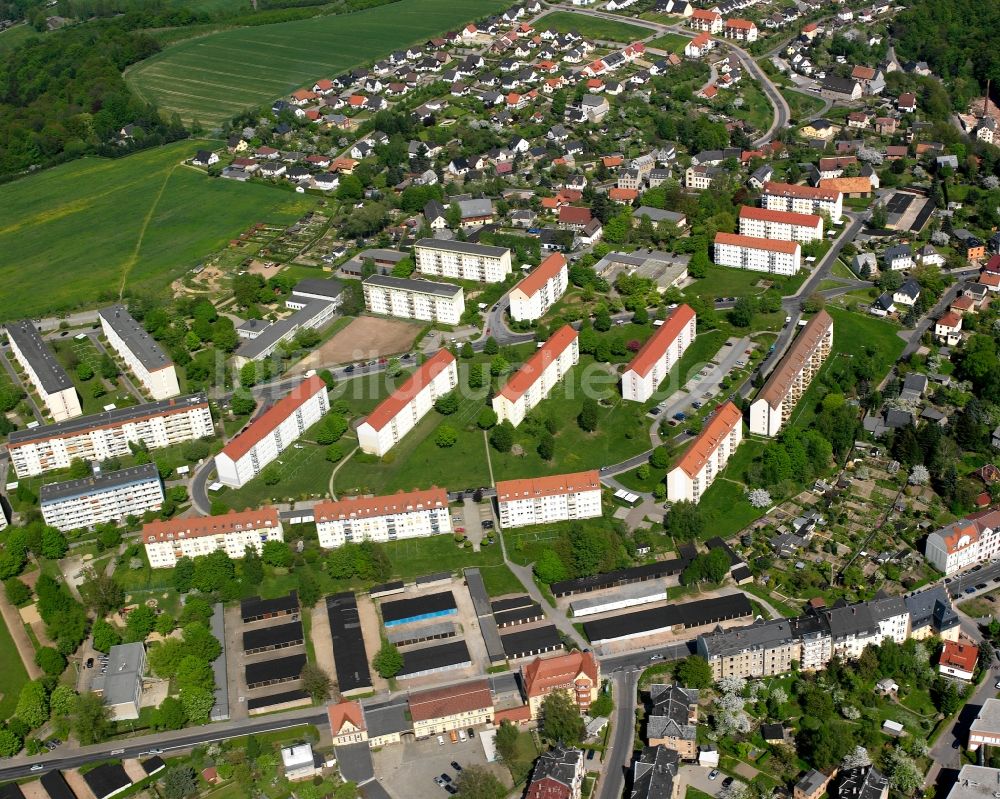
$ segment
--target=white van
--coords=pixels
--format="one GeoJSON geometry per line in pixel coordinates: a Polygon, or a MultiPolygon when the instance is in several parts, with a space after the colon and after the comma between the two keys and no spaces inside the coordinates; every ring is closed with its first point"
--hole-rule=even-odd
{"type": "Polygon", "coordinates": [[[466,734],[464,730],[459,730],[458,735],[459,735],[459,739],[463,742],[467,740],[467,738],[466,734]]]}
{"type": "Polygon", "coordinates": [[[443,736],[439,735],[438,737],[437,735],[437,739],[439,746],[444,746],[445,744],[445,740],[443,736]]]}

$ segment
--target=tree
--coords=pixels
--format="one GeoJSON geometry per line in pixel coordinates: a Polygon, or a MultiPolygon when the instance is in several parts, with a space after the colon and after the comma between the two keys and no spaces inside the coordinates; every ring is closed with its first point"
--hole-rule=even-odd
{"type": "Polygon", "coordinates": [[[84,580],[79,587],[80,596],[86,607],[93,611],[98,617],[102,617],[113,611],[119,610],[124,606],[125,592],[112,575],[108,575],[104,571],[98,572],[92,567],[88,567],[84,573],[84,580]]]}
{"type": "Polygon", "coordinates": [[[156,623],[156,612],[151,608],[145,605],[140,605],[129,613],[122,639],[127,643],[144,641],[153,630],[156,623]]]}
{"type": "Polygon", "coordinates": [[[230,409],[235,416],[249,415],[256,409],[256,402],[253,396],[249,390],[245,388],[239,388],[234,391],[230,403],[230,409]]]}
{"type": "Polygon", "coordinates": [[[88,692],[77,697],[73,718],[73,730],[81,745],[89,745],[103,741],[109,736],[113,726],[109,717],[109,709],[104,703],[103,698],[97,694],[88,692]]]}
{"type": "Polygon", "coordinates": [[[460,799],[504,799],[508,791],[493,773],[480,765],[466,766],[459,776],[456,785],[460,799]]]}
{"type": "Polygon", "coordinates": [[[35,680],[25,684],[21,690],[15,710],[15,716],[26,724],[31,729],[36,729],[42,726],[49,719],[49,712],[48,691],[41,680],[35,680]]]}
{"type": "Polygon", "coordinates": [[[665,446],[657,446],[652,452],[650,456],[649,462],[652,467],[659,469],[664,469],[668,466],[670,461],[668,451],[665,446]]]}
{"type": "Polygon", "coordinates": [[[477,418],[477,424],[481,429],[486,430],[491,428],[497,424],[497,414],[489,407],[484,407],[480,412],[477,418]]]}
{"type": "Polygon", "coordinates": [[[0,729],[0,757],[12,757],[18,753],[23,748],[23,739],[19,736],[9,729],[0,729]]]}
{"type": "Polygon", "coordinates": [[[438,398],[434,405],[435,410],[442,415],[452,415],[459,409],[460,399],[457,391],[452,391],[438,398]]]}
{"type": "Polygon", "coordinates": [[[498,353],[491,359],[490,366],[490,373],[494,376],[499,376],[505,374],[510,368],[510,364],[508,360],[498,353]]]}
{"type": "Polygon", "coordinates": [[[343,459],[345,453],[343,447],[339,444],[334,444],[327,447],[324,453],[324,459],[331,463],[336,463],[343,459]]]}
{"type": "Polygon", "coordinates": [[[912,485],[925,485],[930,479],[930,473],[926,466],[922,464],[918,464],[913,467],[907,481],[912,485]]]}
{"type": "Polygon", "coordinates": [[[154,631],[161,636],[165,637],[172,633],[176,626],[174,618],[169,613],[163,613],[158,616],[154,627],[154,631]]]}
{"type": "Polygon", "coordinates": [[[103,618],[99,618],[94,623],[92,632],[93,636],[93,645],[96,650],[104,653],[108,653],[111,647],[121,643],[121,637],[115,627],[103,618]]]}
{"type": "Polygon", "coordinates": [[[64,655],[54,648],[50,647],[43,647],[36,651],[35,660],[36,664],[50,677],[58,677],[66,668],[67,661],[64,655]]]}
{"type": "Polygon", "coordinates": [[[698,655],[690,655],[679,664],[676,671],[676,677],[685,687],[702,689],[710,686],[713,680],[711,667],[705,659],[698,655]]]}
{"type": "Polygon", "coordinates": [[[187,687],[181,689],[179,698],[186,716],[192,723],[200,724],[208,721],[210,712],[214,704],[214,694],[212,688],[200,687],[187,687]]]}
{"type": "Polygon", "coordinates": [[[742,296],[737,298],[733,308],[729,311],[728,316],[729,322],[736,327],[745,328],[750,327],[756,308],[756,303],[753,298],[746,296],[742,296]]]}
{"type": "Polygon", "coordinates": [[[592,398],[585,398],[581,410],[577,418],[577,422],[580,428],[587,432],[592,432],[596,430],[598,425],[598,415],[599,407],[597,401],[592,398]]]}
{"type": "Polygon", "coordinates": [[[77,696],[74,690],[70,686],[63,684],[59,684],[54,689],[49,698],[50,711],[53,719],[63,719],[69,716],[73,712],[76,702],[77,696]]]}
{"type": "Polygon", "coordinates": [[[293,558],[291,549],[286,542],[277,540],[270,540],[264,543],[261,553],[261,558],[265,564],[274,567],[287,567],[292,564],[293,558]]]}
{"type": "Polygon", "coordinates": [[[566,691],[553,691],[546,696],[541,707],[541,713],[543,720],[543,734],[551,743],[561,743],[567,746],[574,746],[582,742],[585,731],[585,725],[576,704],[566,691]]]}
{"type": "Polygon", "coordinates": [[[256,587],[260,585],[264,578],[264,571],[261,557],[254,545],[247,545],[244,556],[240,564],[240,570],[242,581],[246,586],[256,587]]]}
{"type": "Polygon", "coordinates": [[[401,670],[403,666],[403,657],[396,646],[387,640],[385,640],[373,660],[372,664],[376,671],[384,678],[388,679],[396,676],[401,670]]]}
{"type": "Polygon", "coordinates": [[[67,540],[61,531],[54,527],[46,526],[42,529],[40,553],[43,557],[53,560],[57,560],[65,556],[69,548],[67,540]]]}
{"type": "Polygon", "coordinates": [[[320,703],[329,700],[332,692],[332,680],[325,670],[314,664],[306,663],[300,675],[303,683],[303,687],[310,695],[315,702],[320,703]]]}
{"type": "Polygon", "coordinates": [[[166,697],[157,710],[156,728],[166,730],[176,730],[181,729],[187,724],[187,716],[184,709],[183,703],[176,697],[166,697]]]}
{"type": "Polygon", "coordinates": [[[516,726],[511,721],[504,719],[496,733],[495,741],[496,749],[502,761],[508,764],[512,763],[516,760],[518,744],[519,732],[516,726]]]}
{"type": "Polygon", "coordinates": [[[485,342],[483,351],[485,355],[493,356],[499,353],[499,343],[491,336],[485,342]]]}
{"type": "Polygon", "coordinates": [[[184,799],[195,794],[198,789],[197,774],[192,766],[182,765],[171,767],[165,774],[163,788],[166,799],[184,799]]]}
{"type": "Polygon", "coordinates": [[[801,306],[804,313],[817,313],[825,307],[825,298],[817,292],[814,292],[808,296],[801,306]]]}
{"type": "Polygon", "coordinates": [[[201,621],[193,621],[183,627],[183,648],[186,655],[190,655],[209,663],[218,658],[222,650],[221,644],[206,624],[201,621]]]}
{"type": "Polygon", "coordinates": [[[205,593],[219,590],[235,581],[235,565],[231,558],[221,549],[207,555],[198,557],[194,559],[195,569],[193,586],[205,593]]]}
{"type": "Polygon", "coordinates": [[[435,444],[440,448],[451,448],[458,440],[458,431],[449,425],[441,425],[438,429],[435,436],[435,444]]]}
{"type": "Polygon", "coordinates": [[[173,569],[172,582],[175,589],[180,593],[187,593],[193,586],[195,575],[195,565],[193,560],[189,557],[183,555],[176,563],[173,569]]]}
{"type": "Polygon", "coordinates": [[[31,589],[23,582],[15,577],[10,577],[4,581],[4,588],[9,602],[15,606],[19,606],[25,604],[31,599],[32,595],[31,589]]]}
{"type": "Polygon", "coordinates": [[[697,538],[703,530],[704,522],[699,506],[695,503],[686,501],[681,501],[673,504],[667,514],[665,521],[665,529],[668,534],[683,540],[691,540],[697,538]]]}
{"type": "Polygon", "coordinates": [[[555,440],[551,433],[545,432],[539,438],[536,450],[539,456],[545,461],[551,461],[554,456],[555,440]]]}
{"type": "Polygon", "coordinates": [[[80,362],[76,369],[77,375],[81,381],[85,382],[91,380],[94,376],[94,370],[87,362],[80,362]]]}
{"type": "Polygon", "coordinates": [[[596,331],[605,332],[611,329],[612,321],[609,312],[606,307],[601,306],[596,312],[594,316],[593,327],[596,331]]]}
{"type": "Polygon", "coordinates": [[[150,647],[148,654],[148,659],[150,667],[155,674],[161,678],[168,679],[176,675],[180,663],[186,654],[183,642],[175,638],[171,638],[164,641],[157,646],[150,647]]]}
{"type": "Polygon", "coordinates": [[[492,429],[489,437],[490,443],[498,452],[506,453],[511,451],[514,441],[514,429],[509,420],[505,420],[492,429]]]}
{"type": "Polygon", "coordinates": [[[214,685],[214,675],[210,664],[196,655],[185,654],[177,665],[176,676],[177,684],[182,690],[186,688],[201,688],[212,689],[214,685]]]}

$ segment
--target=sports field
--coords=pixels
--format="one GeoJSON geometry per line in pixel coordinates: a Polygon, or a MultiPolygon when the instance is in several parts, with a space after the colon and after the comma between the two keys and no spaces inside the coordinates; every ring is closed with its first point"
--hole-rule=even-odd
{"type": "Polygon", "coordinates": [[[0,320],[47,314],[117,296],[122,286],[157,292],[255,222],[290,223],[315,204],[315,199],[263,186],[209,178],[203,173],[181,164],[207,142],[188,140],[114,160],[85,158],[6,185],[0,195],[0,281],[4,287],[4,302],[0,303],[0,320]]]}
{"type": "Polygon", "coordinates": [[[157,104],[161,111],[177,112],[184,121],[197,120],[204,124],[218,124],[248,108],[266,105],[300,85],[324,77],[332,77],[351,67],[379,59],[398,48],[419,42],[510,5],[502,0],[403,0],[352,14],[326,16],[271,25],[230,30],[181,42],[132,68],[127,74],[127,80],[144,99],[157,104]]]}

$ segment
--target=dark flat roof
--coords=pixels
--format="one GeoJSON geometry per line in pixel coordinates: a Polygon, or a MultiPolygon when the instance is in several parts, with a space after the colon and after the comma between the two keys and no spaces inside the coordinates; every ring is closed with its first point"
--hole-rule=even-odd
{"type": "Polygon", "coordinates": [[[299,281],[294,287],[292,293],[293,297],[298,294],[299,295],[308,294],[335,299],[343,293],[343,283],[335,279],[328,279],[308,278],[299,281]]]}
{"type": "Polygon", "coordinates": [[[507,252],[507,248],[489,245],[477,244],[455,240],[444,240],[425,238],[417,241],[414,246],[423,248],[449,252],[459,252],[465,254],[500,258],[507,252]]]}
{"type": "Polygon", "coordinates": [[[505,652],[509,658],[518,658],[530,653],[561,646],[561,639],[554,624],[515,632],[501,636],[505,652]]]}
{"type": "Polygon", "coordinates": [[[470,661],[471,657],[465,642],[461,640],[410,651],[403,653],[404,664],[399,676],[405,676],[416,673],[452,666],[470,661]]]}
{"type": "Polygon", "coordinates": [[[75,497],[90,495],[133,484],[142,483],[155,479],[159,482],[159,474],[155,462],[111,472],[103,472],[99,475],[62,482],[43,485],[38,493],[42,504],[75,497]]]}
{"type": "Polygon", "coordinates": [[[306,654],[296,654],[267,660],[246,665],[246,682],[251,685],[274,680],[298,678],[306,661],[306,654]]]}
{"type": "Polygon", "coordinates": [[[571,580],[562,581],[551,584],[550,588],[555,597],[608,588],[627,583],[659,578],[681,573],[690,562],[690,558],[683,557],[652,563],[571,580]]]}
{"type": "Polygon", "coordinates": [[[97,799],[101,799],[132,785],[131,780],[120,763],[104,763],[82,775],[85,781],[97,799]]]}
{"type": "Polygon", "coordinates": [[[464,569],[464,574],[468,590],[473,601],[474,608],[479,624],[480,631],[487,649],[487,653],[491,663],[500,663],[506,659],[487,591],[480,570],[474,567],[464,569]]]}
{"type": "Polygon", "coordinates": [[[364,284],[369,284],[383,288],[403,290],[451,298],[463,292],[461,287],[450,283],[413,279],[401,278],[389,275],[374,274],[363,280],[364,284]]]}
{"type": "Polygon", "coordinates": [[[397,622],[414,617],[456,609],[457,607],[452,590],[427,595],[385,602],[381,604],[382,615],[385,623],[397,622]]]}
{"type": "Polygon", "coordinates": [[[417,586],[451,579],[452,575],[451,571],[439,571],[427,575],[419,576],[415,579],[415,583],[417,586]]]}
{"type": "Polygon", "coordinates": [[[720,537],[714,537],[706,540],[705,545],[710,551],[716,549],[721,549],[726,553],[730,563],[730,567],[734,566],[742,561],[725,541],[720,537]]]}
{"type": "Polygon", "coordinates": [[[262,599],[258,596],[246,599],[241,602],[241,613],[243,621],[249,619],[278,612],[293,612],[299,609],[297,591],[292,590],[287,596],[270,599],[262,599]]]}
{"type": "Polygon", "coordinates": [[[155,371],[172,365],[172,362],[160,346],[146,330],[135,320],[123,305],[114,305],[99,311],[100,315],[123,341],[130,351],[148,371],[155,371]]]}
{"type": "Polygon", "coordinates": [[[495,613],[526,607],[536,604],[527,594],[495,600],[491,601],[491,610],[495,613]]]}
{"type": "Polygon", "coordinates": [[[244,339],[236,351],[237,356],[254,360],[286,336],[304,326],[313,319],[319,316],[329,308],[333,300],[300,297],[298,301],[304,302],[304,306],[289,316],[278,320],[263,329],[259,335],[252,339],[244,339]]]}
{"type": "Polygon", "coordinates": [[[374,586],[369,590],[369,594],[374,596],[383,593],[393,592],[402,590],[404,587],[404,582],[400,580],[398,581],[393,581],[374,586]]]}
{"type": "Polygon", "coordinates": [[[166,765],[164,760],[160,756],[156,755],[141,762],[141,766],[147,775],[151,775],[165,768],[166,765]]]}
{"type": "Polygon", "coordinates": [[[243,633],[243,647],[244,651],[270,646],[277,646],[291,642],[304,640],[301,620],[292,622],[250,630],[243,633]]]}
{"type": "Polygon", "coordinates": [[[23,792],[18,784],[14,782],[9,782],[3,785],[0,785],[0,799],[24,799],[24,795],[23,792]]]}
{"type": "Polygon", "coordinates": [[[287,691],[247,700],[247,704],[248,710],[252,710],[310,698],[308,692],[302,689],[294,689],[296,690],[287,691]]]}
{"type": "Polygon", "coordinates": [[[326,602],[338,687],[342,693],[372,687],[372,682],[355,595],[349,591],[327,597],[326,602]]]}
{"type": "Polygon", "coordinates": [[[507,625],[527,622],[539,618],[544,615],[540,605],[533,602],[530,606],[512,609],[494,614],[496,622],[501,627],[507,625]]]}
{"type": "Polygon", "coordinates": [[[79,799],[69,786],[61,772],[62,771],[55,770],[45,773],[39,780],[51,799],[79,799]]]}
{"type": "Polygon", "coordinates": [[[685,629],[753,615],[749,600],[742,593],[720,597],[637,611],[583,623],[584,632],[589,641],[609,640],[627,636],[653,632],[669,626],[683,625],[685,629]]]}
{"type": "Polygon", "coordinates": [[[40,334],[30,321],[7,322],[6,327],[9,338],[28,361],[46,393],[51,394],[73,387],[72,381],[53,353],[46,345],[40,334]]]}

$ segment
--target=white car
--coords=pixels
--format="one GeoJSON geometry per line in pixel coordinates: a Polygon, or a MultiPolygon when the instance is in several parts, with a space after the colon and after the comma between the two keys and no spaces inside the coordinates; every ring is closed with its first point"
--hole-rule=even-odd
{"type": "Polygon", "coordinates": [[[718,769],[714,769],[708,774],[708,779],[713,781],[718,778],[719,773],[718,769]]]}

